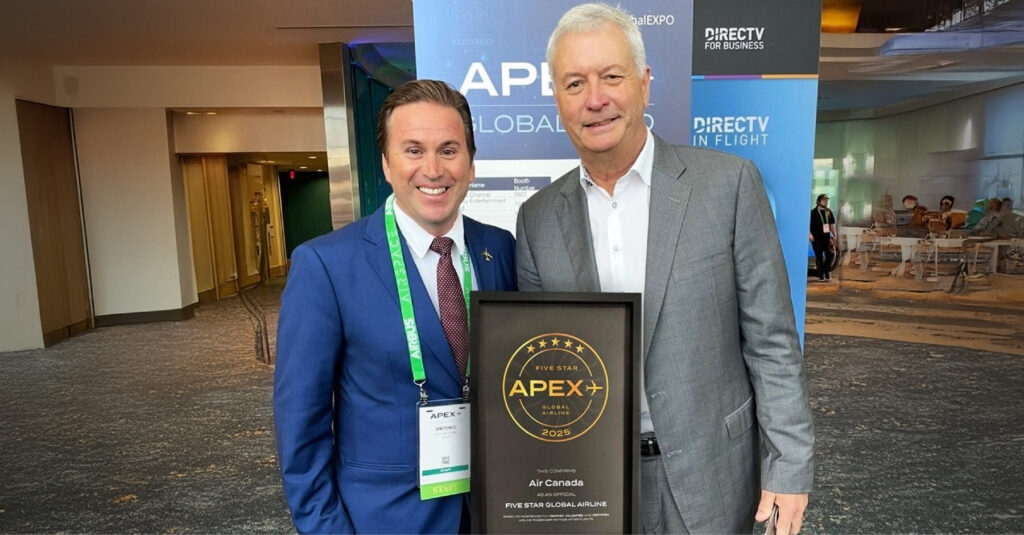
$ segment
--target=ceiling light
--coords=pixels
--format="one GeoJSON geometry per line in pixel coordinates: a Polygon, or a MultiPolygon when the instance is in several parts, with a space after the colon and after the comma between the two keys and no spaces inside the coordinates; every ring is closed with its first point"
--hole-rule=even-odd
{"type": "Polygon", "coordinates": [[[217,112],[213,111],[209,111],[205,112],[205,115],[211,116],[212,115],[217,115],[217,112]]]}
{"type": "Polygon", "coordinates": [[[300,169],[307,169],[307,166],[299,166],[300,169]]]}
{"type": "Polygon", "coordinates": [[[200,112],[192,111],[186,111],[185,114],[190,116],[193,115],[198,115],[199,113],[200,112]]]}
{"type": "Polygon", "coordinates": [[[317,172],[323,172],[323,169],[317,169],[317,172]]]}
{"type": "Polygon", "coordinates": [[[317,159],[317,156],[313,155],[309,155],[311,156],[308,156],[308,159],[314,160],[317,159]]]}

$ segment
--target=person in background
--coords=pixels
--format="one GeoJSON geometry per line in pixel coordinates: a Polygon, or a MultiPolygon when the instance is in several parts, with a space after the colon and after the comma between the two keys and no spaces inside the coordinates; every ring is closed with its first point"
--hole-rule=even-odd
{"type": "Polygon", "coordinates": [[[816,266],[819,281],[831,281],[830,272],[835,256],[836,221],[832,212],[828,207],[829,196],[822,194],[817,197],[816,205],[810,215],[810,228],[808,237],[814,249],[816,266]]]}
{"type": "Polygon", "coordinates": [[[991,198],[988,201],[985,213],[981,219],[969,233],[973,236],[985,236],[996,237],[1000,230],[1002,219],[1001,215],[1002,201],[996,198],[991,198]]]}
{"type": "Polygon", "coordinates": [[[923,215],[928,211],[926,207],[918,204],[918,198],[913,195],[907,195],[901,200],[905,210],[912,211],[911,219],[907,226],[921,227],[925,225],[923,219],[923,215]]]}
{"type": "Polygon", "coordinates": [[[954,196],[946,195],[940,199],[940,207],[938,212],[929,212],[924,215],[922,219],[924,223],[928,228],[930,232],[939,233],[950,230],[952,226],[952,210],[955,200],[954,196]]]}
{"type": "Polygon", "coordinates": [[[1000,214],[1001,222],[1000,227],[1001,233],[998,237],[1002,239],[1007,239],[1024,237],[1024,225],[1021,218],[1013,210],[1013,201],[1008,197],[1004,197],[1001,201],[1001,207],[1000,214]]]}
{"type": "Polygon", "coordinates": [[[952,226],[952,211],[955,200],[954,196],[946,195],[940,199],[939,219],[944,222],[947,232],[952,226]]]}

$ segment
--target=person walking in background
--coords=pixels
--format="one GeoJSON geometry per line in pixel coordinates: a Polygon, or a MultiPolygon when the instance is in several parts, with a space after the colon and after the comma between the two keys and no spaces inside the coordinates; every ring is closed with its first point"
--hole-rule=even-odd
{"type": "Polygon", "coordinates": [[[809,238],[814,250],[816,267],[819,281],[831,281],[830,273],[831,267],[834,262],[835,252],[836,223],[833,212],[827,207],[829,198],[826,194],[822,194],[817,197],[816,205],[810,215],[810,223],[809,238]]]}

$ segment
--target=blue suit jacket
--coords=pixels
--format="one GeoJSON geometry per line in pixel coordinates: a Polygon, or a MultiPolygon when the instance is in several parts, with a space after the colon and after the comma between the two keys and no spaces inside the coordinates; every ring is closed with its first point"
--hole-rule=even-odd
{"type": "MultiPolygon", "coordinates": [[[[463,496],[420,501],[417,483],[417,416],[418,388],[413,384],[406,341],[384,226],[383,210],[295,248],[279,317],[274,395],[274,413],[285,492],[297,530],[306,533],[381,532],[422,533],[455,533],[459,530],[463,496]]],[[[426,376],[426,389],[431,399],[459,398],[462,384],[440,322],[403,238],[402,247],[408,269],[426,376]]],[[[464,218],[466,240],[481,291],[516,290],[515,242],[509,232],[464,218]]]]}

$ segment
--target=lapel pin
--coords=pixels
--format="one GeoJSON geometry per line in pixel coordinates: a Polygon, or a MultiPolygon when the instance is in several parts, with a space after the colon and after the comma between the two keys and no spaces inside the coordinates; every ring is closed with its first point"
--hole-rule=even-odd
{"type": "Polygon", "coordinates": [[[486,247],[482,253],[482,257],[483,257],[485,261],[489,262],[492,260],[492,256],[489,252],[487,248],[486,247]]]}

